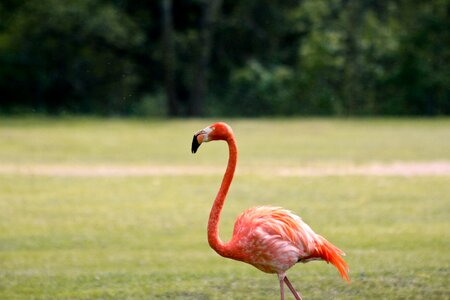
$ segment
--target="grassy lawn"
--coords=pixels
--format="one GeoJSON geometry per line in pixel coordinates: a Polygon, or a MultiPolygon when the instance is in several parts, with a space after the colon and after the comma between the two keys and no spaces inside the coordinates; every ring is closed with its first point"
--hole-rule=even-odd
{"type": "MultiPolygon", "coordinates": [[[[309,119],[298,121],[286,119],[274,120],[227,120],[235,131],[240,151],[239,165],[245,166],[262,165],[292,165],[337,162],[348,162],[361,163],[369,161],[411,161],[450,160],[450,119],[355,119],[345,120],[309,119]]],[[[212,120],[148,121],[114,119],[106,120],[72,118],[62,119],[41,119],[37,118],[17,119],[0,119],[0,163],[91,164],[160,164],[192,165],[217,163],[217,158],[226,163],[227,149],[219,143],[209,144],[207,150],[200,149],[201,159],[193,157],[189,150],[194,132],[211,124],[212,120]]]]}
{"type": "MultiPolygon", "coordinates": [[[[277,276],[262,273],[251,266],[221,258],[210,249],[206,240],[206,224],[211,203],[221,179],[221,175],[117,177],[70,177],[0,174],[0,299],[279,299],[277,276]]],[[[450,299],[450,176],[422,176],[414,177],[386,176],[275,177],[267,173],[248,175],[237,174],[222,216],[221,233],[223,240],[229,239],[235,217],[245,208],[263,204],[284,206],[299,214],[314,229],[346,252],[352,281],[350,285],[341,280],[335,267],[321,262],[296,265],[288,273],[295,287],[308,299],[450,299]]],[[[189,152],[193,132],[210,124],[210,120],[160,121],[73,119],[28,119],[0,119],[0,165],[59,165],[144,165],[223,166],[226,162],[226,147],[221,143],[203,145],[195,156],[189,152]]],[[[241,151],[239,165],[248,166],[302,165],[405,161],[450,161],[450,119],[432,120],[336,120],[308,119],[301,120],[229,120],[236,133],[241,151]]]]}

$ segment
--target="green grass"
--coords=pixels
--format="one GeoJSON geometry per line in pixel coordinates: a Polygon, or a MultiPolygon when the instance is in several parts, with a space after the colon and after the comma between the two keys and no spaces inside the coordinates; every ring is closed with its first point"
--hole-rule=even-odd
{"type": "MultiPolygon", "coordinates": [[[[69,177],[18,175],[0,175],[0,299],[279,299],[277,276],[265,274],[248,265],[221,258],[210,249],[206,240],[206,224],[211,203],[222,176],[69,177]]],[[[337,176],[319,177],[275,177],[266,173],[256,175],[237,175],[224,210],[221,223],[221,236],[225,240],[229,239],[235,217],[245,208],[263,204],[279,205],[290,209],[302,216],[316,232],[322,234],[346,252],[352,281],[350,285],[341,280],[335,268],[322,262],[296,265],[287,273],[295,286],[307,299],[450,299],[450,176],[392,177],[337,176]]],[[[221,143],[203,145],[195,156],[189,152],[193,132],[209,124],[209,120],[142,121],[79,119],[0,119],[0,164],[37,164],[206,165],[223,166],[226,161],[226,146],[221,143]]],[[[325,164],[334,162],[411,161],[450,160],[450,120],[320,120],[231,120],[240,144],[240,165],[254,166],[260,161],[264,166],[315,164],[325,164]]]]}
{"type": "MultiPolygon", "coordinates": [[[[308,119],[300,121],[290,120],[232,120],[227,120],[233,127],[237,137],[240,154],[239,164],[244,166],[281,164],[290,166],[303,164],[337,162],[348,162],[361,163],[369,161],[404,161],[450,160],[450,119],[354,119],[346,120],[308,119]]],[[[202,158],[194,158],[190,152],[190,144],[194,132],[210,124],[213,120],[147,121],[114,119],[106,120],[72,118],[62,119],[0,119],[0,163],[93,164],[146,164],[209,165],[228,154],[224,146],[218,143],[208,145],[208,150],[200,149],[202,158]]]]}

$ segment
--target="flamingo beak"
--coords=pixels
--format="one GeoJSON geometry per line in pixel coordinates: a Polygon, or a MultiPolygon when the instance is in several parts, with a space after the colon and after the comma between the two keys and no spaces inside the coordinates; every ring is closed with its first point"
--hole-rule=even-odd
{"type": "Polygon", "coordinates": [[[203,140],[203,136],[200,134],[195,134],[193,138],[191,149],[192,153],[196,153],[198,148],[199,148],[203,140]]]}
{"type": "Polygon", "coordinates": [[[207,142],[211,140],[211,138],[210,134],[214,129],[214,127],[208,127],[204,129],[199,131],[195,134],[193,138],[192,145],[191,149],[192,153],[196,153],[196,152],[199,147],[203,142],[207,142]]]}

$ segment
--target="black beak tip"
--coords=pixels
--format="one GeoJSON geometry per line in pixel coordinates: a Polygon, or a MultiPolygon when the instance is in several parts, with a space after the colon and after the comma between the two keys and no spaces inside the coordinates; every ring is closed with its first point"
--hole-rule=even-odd
{"type": "Polygon", "coordinates": [[[192,153],[196,153],[198,148],[199,148],[200,145],[197,140],[197,135],[194,135],[191,148],[192,153]]]}

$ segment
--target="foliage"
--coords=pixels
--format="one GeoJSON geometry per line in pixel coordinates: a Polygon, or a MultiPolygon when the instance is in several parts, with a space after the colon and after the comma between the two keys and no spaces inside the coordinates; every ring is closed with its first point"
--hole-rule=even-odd
{"type": "Polygon", "coordinates": [[[113,5],[98,3],[92,0],[70,1],[45,0],[38,2],[30,1],[21,6],[11,20],[4,37],[8,43],[1,44],[2,64],[6,67],[0,74],[1,88],[4,92],[6,103],[15,108],[29,107],[44,112],[58,112],[62,110],[85,113],[94,112],[102,113],[125,112],[129,109],[130,101],[134,88],[140,82],[136,70],[136,63],[123,53],[127,53],[142,45],[143,33],[126,14],[113,5]]]}
{"type": "Polygon", "coordinates": [[[195,114],[252,116],[277,115],[441,115],[450,113],[450,50],[448,46],[450,21],[448,0],[415,1],[393,0],[379,2],[366,0],[240,1],[214,1],[222,5],[217,18],[207,18],[209,1],[196,0],[182,1],[163,0],[172,3],[173,24],[164,22],[161,12],[162,1],[112,1],[92,0],[70,1],[21,1],[10,0],[0,3],[0,89],[2,95],[0,111],[7,112],[33,111],[48,113],[83,113],[137,115],[195,114]],[[162,42],[165,23],[173,26],[169,43],[162,42]],[[171,82],[167,89],[164,74],[170,66],[171,82]],[[172,105],[168,105],[164,92],[172,94],[172,105]]]}

